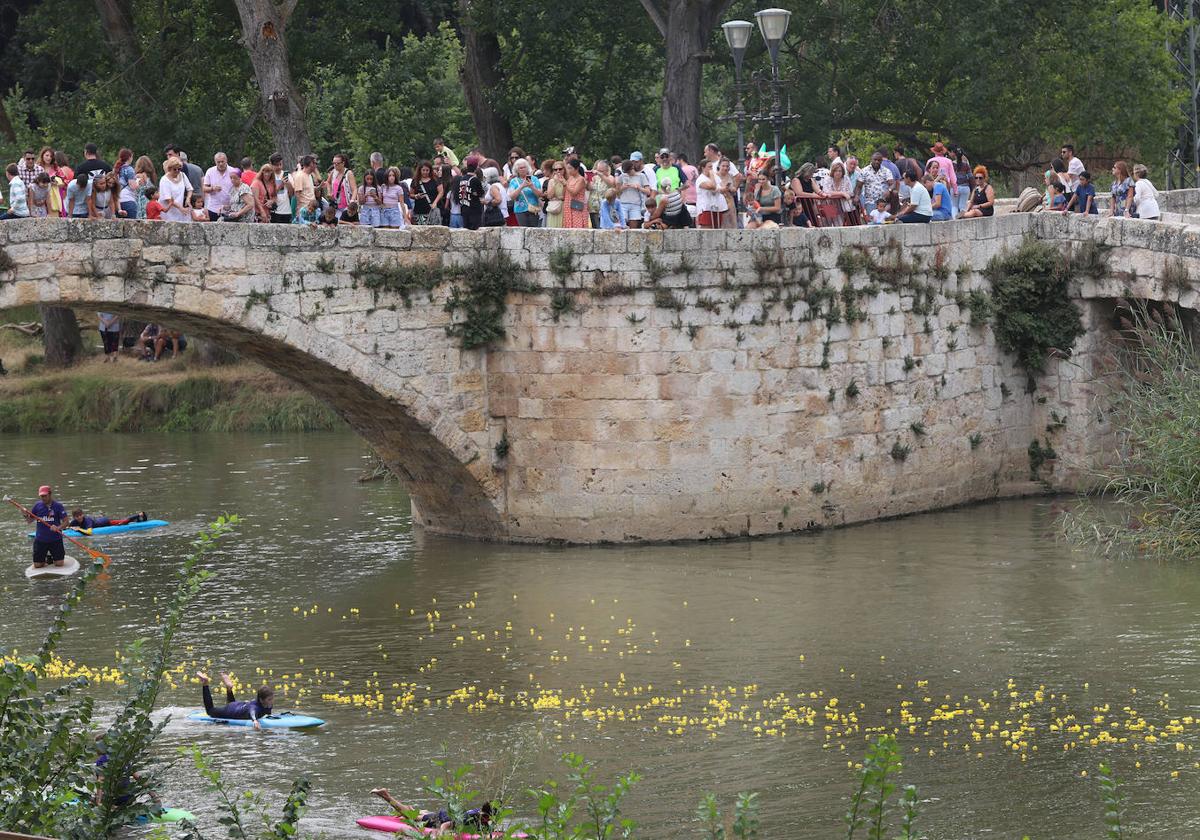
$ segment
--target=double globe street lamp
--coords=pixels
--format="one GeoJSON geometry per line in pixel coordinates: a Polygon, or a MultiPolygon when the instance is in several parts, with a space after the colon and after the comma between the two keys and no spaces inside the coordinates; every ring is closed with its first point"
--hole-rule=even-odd
{"type": "MultiPolygon", "coordinates": [[[[798,115],[784,114],[782,110],[778,55],[780,47],[786,34],[791,15],[789,10],[777,8],[768,8],[755,13],[759,29],[768,50],[771,61],[771,75],[768,83],[771,92],[772,102],[770,113],[749,115],[751,121],[770,121],[774,131],[775,175],[775,185],[779,187],[782,173],[781,158],[781,146],[783,123],[798,119],[798,115]]],[[[744,124],[747,118],[743,101],[742,66],[745,53],[749,45],[754,24],[740,19],[723,23],[722,28],[734,59],[737,100],[733,118],[737,123],[739,155],[743,173],[746,164],[745,151],[744,124]]]]}

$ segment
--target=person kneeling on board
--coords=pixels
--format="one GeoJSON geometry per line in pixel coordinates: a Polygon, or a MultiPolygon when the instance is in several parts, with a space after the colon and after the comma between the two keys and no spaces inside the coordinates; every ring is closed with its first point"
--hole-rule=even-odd
{"type": "Polygon", "coordinates": [[[76,508],[71,513],[69,527],[82,531],[89,531],[95,528],[125,525],[136,522],[147,522],[147,514],[143,511],[128,517],[120,518],[110,518],[103,515],[86,516],[82,508],[76,508]]]}
{"type": "Polygon", "coordinates": [[[32,508],[26,519],[37,523],[33,546],[33,565],[35,569],[46,567],[48,558],[57,568],[65,565],[65,549],[62,532],[67,516],[64,506],[53,498],[51,486],[43,485],[38,490],[39,500],[32,508]]]}
{"type": "Polygon", "coordinates": [[[226,673],[220,673],[221,680],[226,690],[226,706],[215,707],[209,686],[209,676],[197,671],[196,676],[202,687],[202,697],[205,713],[211,718],[234,720],[252,720],[255,729],[262,729],[259,720],[271,714],[274,695],[274,690],[264,684],[259,688],[253,701],[237,701],[234,694],[232,681],[226,673]]]}
{"type": "MultiPolygon", "coordinates": [[[[434,829],[441,833],[455,828],[450,814],[444,810],[434,812],[410,807],[396,800],[386,788],[376,788],[370,792],[379,797],[389,804],[397,813],[405,817],[416,812],[420,827],[434,829]]],[[[463,823],[459,828],[485,829],[490,826],[493,813],[493,806],[490,801],[484,803],[481,808],[467,810],[463,823]]]]}

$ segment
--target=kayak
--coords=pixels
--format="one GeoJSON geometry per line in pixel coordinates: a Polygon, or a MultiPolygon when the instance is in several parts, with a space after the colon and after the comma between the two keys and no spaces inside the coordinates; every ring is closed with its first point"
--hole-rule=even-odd
{"type": "MultiPolygon", "coordinates": [[[[69,528],[64,531],[65,535],[74,537],[103,536],[164,527],[170,525],[167,521],[154,519],[141,522],[133,522],[123,525],[118,525],[98,527],[88,531],[69,528]]],[[[31,532],[27,535],[31,538],[35,537],[35,532],[31,532]]]]}
{"type": "MultiPolygon", "coordinates": [[[[405,832],[406,836],[420,834],[427,836],[434,836],[438,829],[430,828],[417,829],[406,823],[400,817],[389,815],[379,815],[360,818],[355,821],[359,826],[365,829],[392,833],[405,832]]],[[[484,840],[485,835],[463,833],[456,835],[457,840],[484,840]]],[[[495,832],[485,836],[492,838],[500,838],[504,836],[504,832],[495,832]]],[[[518,838],[527,838],[526,834],[518,833],[512,836],[518,838]]]]}
{"type": "Polygon", "coordinates": [[[25,570],[25,576],[29,579],[49,579],[67,577],[75,574],[81,569],[79,564],[73,557],[64,557],[64,566],[47,565],[41,568],[35,568],[31,563],[25,570]]]}
{"type": "Polygon", "coordinates": [[[138,823],[174,823],[183,820],[195,820],[195,816],[190,812],[183,809],[175,808],[166,808],[156,815],[152,816],[142,816],[137,819],[138,823]]]}
{"type": "MultiPolygon", "coordinates": [[[[315,728],[325,724],[324,720],[297,712],[284,711],[258,719],[263,728],[299,729],[315,728]]],[[[201,712],[193,712],[187,716],[189,720],[214,724],[247,727],[253,727],[253,721],[246,719],[232,719],[214,718],[201,712]]]]}

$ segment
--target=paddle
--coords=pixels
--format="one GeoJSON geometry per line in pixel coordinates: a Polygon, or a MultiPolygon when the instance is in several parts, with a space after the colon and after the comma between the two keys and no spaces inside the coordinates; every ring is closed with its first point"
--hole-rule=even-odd
{"type": "MultiPolygon", "coordinates": [[[[62,536],[73,544],[84,550],[93,560],[98,559],[102,559],[106,567],[112,558],[110,556],[89,547],[75,539],[63,533],[62,536]]],[[[37,516],[14,500],[11,496],[5,496],[3,500],[13,505],[23,512],[26,516],[38,521],[49,527],[54,527],[52,522],[41,518],[37,516]]]]}

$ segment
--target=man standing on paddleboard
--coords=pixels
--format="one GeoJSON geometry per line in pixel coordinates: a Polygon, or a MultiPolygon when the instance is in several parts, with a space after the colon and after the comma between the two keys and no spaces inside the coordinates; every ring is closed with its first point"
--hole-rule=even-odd
{"type": "Polygon", "coordinates": [[[48,485],[43,485],[38,489],[39,500],[31,509],[32,516],[26,515],[27,520],[36,521],[36,530],[33,546],[33,565],[35,569],[46,567],[48,557],[56,567],[64,567],[65,551],[62,533],[64,523],[68,518],[66,510],[61,503],[53,499],[52,488],[48,485]]]}

